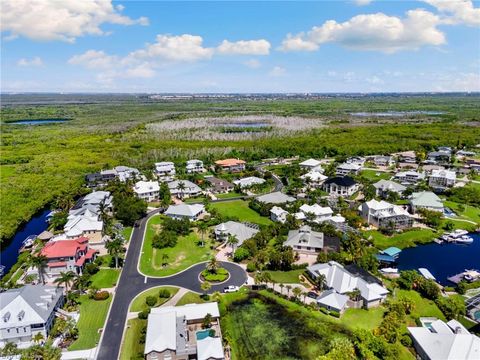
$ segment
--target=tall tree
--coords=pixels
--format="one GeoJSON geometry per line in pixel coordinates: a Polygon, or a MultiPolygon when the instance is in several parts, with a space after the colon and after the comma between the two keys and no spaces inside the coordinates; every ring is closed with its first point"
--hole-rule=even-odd
{"type": "Polygon", "coordinates": [[[120,255],[123,251],[123,243],[121,238],[117,237],[111,240],[110,240],[105,243],[105,247],[110,255],[114,257],[115,259],[115,268],[118,268],[119,264],[119,257],[120,255]]]}
{"type": "Polygon", "coordinates": [[[204,237],[208,230],[208,223],[202,221],[198,223],[197,227],[199,232],[201,236],[201,245],[203,248],[204,244],[204,237]]]}
{"type": "Polygon", "coordinates": [[[325,288],[326,284],[326,276],[323,274],[319,274],[315,280],[315,284],[318,290],[322,291],[325,288]]]}
{"type": "Polygon", "coordinates": [[[69,271],[65,272],[60,272],[60,275],[53,281],[56,283],[60,286],[61,284],[65,285],[65,293],[68,293],[69,288],[72,284],[77,276],[73,271],[69,271]]]}
{"type": "Polygon", "coordinates": [[[177,189],[179,193],[179,196],[177,196],[181,199],[183,198],[185,189],[186,189],[185,183],[183,181],[179,181],[177,185],[177,189]]]}
{"type": "Polygon", "coordinates": [[[227,244],[231,246],[232,251],[232,255],[234,254],[236,245],[240,242],[239,241],[238,239],[235,235],[231,234],[228,234],[227,240],[227,244]]]}
{"type": "Polygon", "coordinates": [[[160,183],[159,196],[160,205],[163,207],[167,207],[170,205],[171,201],[171,193],[167,183],[165,182],[160,183]]]}
{"type": "Polygon", "coordinates": [[[207,263],[206,267],[208,271],[212,273],[216,273],[220,266],[220,265],[215,256],[214,255],[208,263],[207,263]]]}
{"type": "Polygon", "coordinates": [[[48,261],[47,257],[44,256],[39,253],[30,253],[27,259],[27,265],[37,269],[38,273],[38,277],[39,281],[43,284],[45,284],[44,276],[45,272],[45,269],[48,261]]]}

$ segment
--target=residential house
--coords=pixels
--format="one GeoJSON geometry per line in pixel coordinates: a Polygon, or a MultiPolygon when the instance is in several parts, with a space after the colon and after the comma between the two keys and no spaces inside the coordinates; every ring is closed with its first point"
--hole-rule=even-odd
{"type": "Polygon", "coordinates": [[[415,192],[410,195],[409,199],[411,208],[413,213],[417,212],[419,208],[420,209],[425,209],[442,212],[442,214],[444,210],[444,206],[442,201],[435,193],[427,191],[423,191],[421,192],[415,192]]]}
{"type": "Polygon", "coordinates": [[[404,172],[397,172],[394,176],[394,180],[398,181],[399,182],[403,185],[414,185],[425,179],[425,175],[423,172],[421,173],[414,171],[406,171],[404,172]]]}
{"type": "Polygon", "coordinates": [[[470,168],[472,170],[478,173],[480,173],[480,160],[474,159],[468,159],[465,161],[470,168]]]}
{"type": "Polygon", "coordinates": [[[106,191],[95,191],[90,193],[79,199],[69,212],[70,215],[81,215],[87,210],[93,213],[98,214],[100,213],[100,208],[103,207],[104,211],[111,213],[113,209],[113,205],[112,203],[113,199],[110,192],[106,191]]]}
{"type": "Polygon", "coordinates": [[[323,291],[320,295],[316,300],[317,304],[321,307],[325,308],[329,311],[335,311],[342,314],[345,310],[349,301],[349,296],[345,295],[339,293],[333,289],[323,291]]]}
{"type": "Polygon", "coordinates": [[[0,302],[1,306],[0,311],[0,347],[4,347],[8,343],[13,343],[19,348],[27,348],[34,344],[33,340],[37,334],[41,333],[46,340],[53,326],[56,311],[63,306],[64,302],[63,288],[55,286],[39,285],[26,285],[20,288],[10,289],[0,293],[0,302]]]}
{"type": "Polygon", "coordinates": [[[97,250],[89,248],[88,238],[84,237],[80,237],[82,238],[52,241],[47,242],[39,253],[47,258],[45,273],[48,279],[52,281],[62,272],[72,271],[77,274],[81,275],[85,264],[94,261],[99,251],[97,250]]]}
{"type": "Polygon", "coordinates": [[[175,166],[173,162],[157,162],[159,163],[155,163],[155,173],[160,181],[171,181],[174,179],[176,172],[175,166]]]}
{"type": "Polygon", "coordinates": [[[345,162],[345,163],[338,165],[336,171],[336,175],[338,176],[353,175],[357,175],[360,171],[362,167],[362,166],[356,163],[351,163],[345,162]]]}
{"type": "Polygon", "coordinates": [[[384,287],[382,286],[380,281],[368,273],[360,271],[355,272],[334,261],[329,261],[331,262],[317,264],[307,267],[307,272],[314,280],[321,274],[325,276],[327,289],[333,289],[339,294],[347,295],[356,289],[359,289],[361,301],[363,307],[368,309],[379,305],[384,302],[389,291],[384,287]]]}
{"type": "Polygon", "coordinates": [[[323,207],[317,204],[310,205],[306,204],[304,204],[299,208],[300,212],[304,213],[306,218],[318,223],[325,221],[329,219],[333,216],[333,210],[329,207],[323,207]]]}
{"type": "Polygon", "coordinates": [[[444,167],[440,165],[431,164],[427,164],[422,166],[423,171],[427,173],[427,174],[431,174],[433,170],[445,170],[445,167],[444,167]]]}
{"type": "Polygon", "coordinates": [[[146,201],[147,202],[151,202],[157,200],[158,200],[160,187],[158,181],[140,181],[135,184],[135,185],[133,189],[137,197],[146,201]]]}
{"type": "Polygon", "coordinates": [[[416,157],[416,153],[413,151],[404,151],[406,152],[401,152],[394,154],[398,158],[398,162],[403,163],[407,163],[414,164],[417,162],[416,157]]]}
{"type": "Polygon", "coordinates": [[[464,157],[475,156],[476,154],[476,153],[472,151],[460,150],[458,151],[457,151],[455,155],[459,157],[464,157]]]}
{"type": "Polygon", "coordinates": [[[215,161],[215,163],[216,167],[223,171],[232,172],[241,172],[245,170],[245,166],[246,162],[244,160],[236,159],[223,159],[225,160],[221,160],[215,161]]]}
{"type": "Polygon", "coordinates": [[[322,164],[321,161],[314,159],[311,158],[299,163],[300,168],[308,170],[315,170],[319,172],[323,171],[322,170],[321,165],[322,164]]]}
{"type": "Polygon", "coordinates": [[[360,207],[361,214],[368,224],[375,226],[379,228],[403,229],[411,227],[413,224],[413,219],[410,215],[407,210],[400,206],[391,204],[385,201],[378,201],[374,199],[363,203],[360,207]]]}
{"type": "Polygon", "coordinates": [[[376,190],[376,196],[378,196],[384,198],[388,197],[389,193],[395,193],[401,196],[406,189],[406,187],[396,182],[389,180],[385,180],[383,179],[373,184],[376,190]]]}
{"type": "Polygon", "coordinates": [[[280,207],[276,206],[273,206],[270,210],[270,219],[275,222],[285,223],[289,214],[289,212],[280,207]]]}
{"type": "Polygon", "coordinates": [[[443,190],[450,187],[454,186],[456,182],[456,175],[455,171],[445,170],[433,170],[429,178],[429,186],[434,189],[443,190]]]}
{"type": "Polygon", "coordinates": [[[320,232],[313,231],[310,226],[304,224],[300,229],[296,230],[290,230],[287,239],[283,245],[292,248],[295,252],[299,253],[308,254],[314,254],[320,252],[324,249],[324,234],[320,232]]]}
{"type": "Polygon", "coordinates": [[[450,162],[451,158],[451,151],[435,151],[427,153],[427,157],[425,163],[438,164],[447,164],[450,162]]]}
{"type": "Polygon", "coordinates": [[[241,245],[244,241],[249,239],[256,235],[259,231],[259,226],[254,224],[248,223],[242,223],[234,221],[227,221],[216,226],[214,230],[215,237],[217,241],[223,242],[227,241],[229,235],[235,236],[238,241],[236,245],[237,247],[241,245]]]}
{"type": "Polygon", "coordinates": [[[364,157],[356,156],[352,156],[354,157],[350,157],[346,160],[346,164],[347,163],[358,165],[361,167],[363,166],[366,161],[366,158],[364,157]]]}
{"type": "Polygon", "coordinates": [[[171,194],[180,198],[184,198],[193,197],[201,195],[202,190],[199,186],[192,182],[188,180],[174,180],[176,181],[169,182],[168,185],[171,194]]]}
{"type": "Polygon", "coordinates": [[[109,182],[115,179],[117,179],[123,182],[137,178],[142,177],[138,169],[125,166],[118,166],[112,169],[104,170],[99,172],[88,174],[85,177],[86,182],[88,187],[105,186],[109,182]]]}
{"type": "Polygon", "coordinates": [[[222,360],[225,358],[223,349],[220,322],[220,313],[216,302],[209,302],[201,304],[189,304],[181,306],[171,306],[152,308],[148,317],[144,354],[146,360],[186,360],[190,359],[205,360],[222,360]],[[203,326],[204,320],[208,313],[211,317],[211,321],[207,330],[203,326]]]}
{"type": "Polygon", "coordinates": [[[274,192],[259,196],[258,195],[255,199],[260,202],[266,204],[283,204],[293,202],[295,201],[295,198],[291,196],[285,194],[279,191],[275,192],[274,192]]]}
{"type": "Polygon", "coordinates": [[[419,164],[413,163],[404,162],[401,162],[397,163],[397,168],[403,170],[413,170],[415,171],[419,169],[419,164]]]}
{"type": "Polygon", "coordinates": [[[211,176],[206,176],[205,179],[210,185],[209,188],[212,193],[216,194],[223,193],[227,193],[234,190],[234,185],[231,183],[223,179],[211,176]]]}
{"type": "Polygon", "coordinates": [[[388,167],[392,166],[395,162],[392,156],[388,155],[378,155],[373,158],[373,161],[376,166],[388,167]]]}
{"type": "Polygon", "coordinates": [[[352,195],[359,190],[359,186],[352,177],[346,176],[341,177],[337,175],[336,177],[330,178],[325,181],[323,185],[323,189],[331,195],[348,197],[352,195]]]}
{"type": "Polygon", "coordinates": [[[170,205],[166,211],[165,210],[165,215],[177,220],[180,220],[186,218],[191,221],[195,221],[200,219],[204,214],[206,214],[204,205],[200,204],[179,204],[177,205],[170,205]]]}
{"type": "Polygon", "coordinates": [[[409,327],[407,328],[412,338],[415,349],[417,353],[417,358],[423,360],[475,360],[480,359],[480,338],[467,330],[461,323],[456,320],[451,320],[447,322],[433,318],[419,318],[422,326],[418,327],[409,327]]]}
{"type": "Polygon", "coordinates": [[[253,176],[249,177],[243,178],[233,181],[234,184],[238,186],[242,189],[252,187],[252,186],[262,184],[266,182],[264,179],[258,177],[253,176]]]}
{"type": "Polygon", "coordinates": [[[195,160],[188,160],[186,163],[186,171],[188,174],[197,173],[202,173],[206,171],[204,167],[203,161],[194,159],[195,160]]]}
{"type": "Polygon", "coordinates": [[[324,175],[320,172],[316,170],[313,170],[305,174],[300,177],[307,186],[315,188],[320,187],[323,183],[328,177],[324,175]]]}

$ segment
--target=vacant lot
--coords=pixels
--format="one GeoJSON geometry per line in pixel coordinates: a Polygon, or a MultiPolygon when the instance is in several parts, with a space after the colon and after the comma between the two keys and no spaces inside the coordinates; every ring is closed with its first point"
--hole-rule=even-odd
{"type": "Polygon", "coordinates": [[[118,280],[120,270],[116,269],[102,269],[99,271],[91,277],[91,281],[92,281],[91,285],[96,287],[100,289],[105,288],[110,288],[115,286],[118,280]]]}
{"type": "Polygon", "coordinates": [[[429,229],[420,229],[416,230],[406,231],[405,232],[391,236],[387,236],[375,230],[373,231],[366,231],[365,234],[366,238],[371,238],[371,239],[376,247],[382,250],[392,246],[397,247],[401,249],[431,242],[438,235],[429,229]]]}
{"type": "Polygon", "coordinates": [[[149,289],[142,293],[137,296],[133,301],[130,307],[129,311],[134,312],[142,311],[147,309],[150,307],[146,303],[146,298],[149,296],[153,296],[157,298],[157,302],[154,307],[157,307],[163,304],[167,301],[177,293],[179,289],[175,287],[165,286],[156,287],[149,289]],[[164,289],[168,290],[170,294],[170,298],[159,298],[159,293],[160,289],[164,289]]]}
{"type": "Polygon", "coordinates": [[[270,219],[261,216],[256,212],[248,207],[248,202],[241,200],[235,200],[235,201],[216,203],[212,203],[211,206],[219,211],[220,214],[227,217],[231,217],[239,219],[239,221],[243,221],[250,222],[262,225],[267,225],[272,223],[270,219]]]}

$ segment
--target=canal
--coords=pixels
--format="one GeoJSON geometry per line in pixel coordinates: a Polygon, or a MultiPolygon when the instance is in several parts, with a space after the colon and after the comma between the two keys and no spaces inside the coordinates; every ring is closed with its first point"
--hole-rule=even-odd
{"type": "Polygon", "coordinates": [[[398,270],[404,270],[426,268],[433,274],[439,283],[445,286],[453,286],[454,284],[449,282],[447,278],[462,272],[466,269],[475,269],[480,270],[480,234],[469,234],[474,238],[474,242],[470,244],[461,244],[447,243],[441,244],[433,243],[405,249],[401,253],[398,260],[398,270]]]}
{"type": "Polygon", "coordinates": [[[22,245],[23,240],[25,240],[28,236],[33,235],[37,235],[48,228],[48,223],[46,222],[47,216],[50,211],[47,209],[35,216],[21,228],[17,232],[11,242],[6,245],[6,247],[2,247],[0,258],[0,265],[5,265],[4,274],[7,274],[11,267],[16,263],[18,256],[18,252],[22,245]]]}

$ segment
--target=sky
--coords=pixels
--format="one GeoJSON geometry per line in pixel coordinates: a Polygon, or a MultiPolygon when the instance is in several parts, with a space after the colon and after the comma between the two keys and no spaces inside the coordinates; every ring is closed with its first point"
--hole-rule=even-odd
{"type": "Polygon", "coordinates": [[[468,0],[434,0],[412,1],[373,0],[323,1],[190,1],[32,0],[1,0],[1,92],[104,92],[251,93],[274,92],[284,93],[327,92],[417,92],[480,91],[480,2],[468,0]]]}

